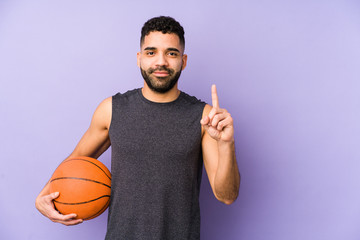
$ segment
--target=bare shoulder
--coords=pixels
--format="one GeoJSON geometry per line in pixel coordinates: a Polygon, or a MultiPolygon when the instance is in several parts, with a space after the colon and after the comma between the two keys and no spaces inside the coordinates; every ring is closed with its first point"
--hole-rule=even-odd
{"type": "Polygon", "coordinates": [[[111,111],[112,107],[112,97],[109,97],[105,99],[100,103],[98,108],[100,108],[105,111],[111,111]]]}
{"type": "MultiPolygon", "coordinates": [[[[208,104],[207,103],[204,107],[202,115],[202,119],[203,118],[209,115],[210,112],[212,108],[212,106],[208,104]]],[[[203,126],[202,125],[201,130],[202,135],[203,137],[205,132],[206,132],[203,126]]]]}
{"type": "Polygon", "coordinates": [[[207,116],[210,112],[212,108],[212,106],[208,104],[206,104],[203,110],[203,112],[202,117],[203,117],[207,116]]]}
{"type": "Polygon", "coordinates": [[[112,97],[107,97],[109,98],[104,99],[98,106],[94,113],[92,121],[94,124],[102,126],[104,128],[108,129],[110,125],[112,114],[112,97]]]}

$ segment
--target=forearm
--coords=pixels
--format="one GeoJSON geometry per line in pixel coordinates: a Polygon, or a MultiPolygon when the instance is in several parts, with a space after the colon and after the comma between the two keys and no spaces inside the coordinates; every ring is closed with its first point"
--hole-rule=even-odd
{"type": "Polygon", "coordinates": [[[240,182],[240,176],[236,160],[235,152],[234,141],[228,142],[223,142],[219,141],[217,145],[218,145],[218,164],[214,180],[214,189],[215,195],[219,201],[221,201],[226,204],[230,204],[235,201],[238,195],[240,182]]]}
{"type": "Polygon", "coordinates": [[[50,194],[50,181],[48,181],[44,187],[38,195],[36,199],[36,203],[40,197],[50,194]]]}

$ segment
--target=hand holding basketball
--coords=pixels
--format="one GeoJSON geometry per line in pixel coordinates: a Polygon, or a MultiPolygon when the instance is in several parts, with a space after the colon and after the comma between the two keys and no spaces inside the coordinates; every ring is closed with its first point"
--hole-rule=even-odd
{"type": "Polygon", "coordinates": [[[208,115],[204,117],[201,121],[202,125],[209,135],[214,139],[218,141],[229,142],[234,141],[234,135],[233,120],[230,114],[226,109],[220,108],[219,103],[216,87],[215,85],[212,85],[211,93],[212,95],[212,108],[208,115]]]}
{"type": "Polygon", "coordinates": [[[71,225],[75,225],[83,222],[83,220],[81,219],[74,219],[76,218],[76,214],[70,214],[66,215],[60,214],[57,210],[56,212],[53,202],[54,198],[55,200],[59,195],[58,191],[55,193],[50,193],[52,194],[42,196],[41,194],[37,197],[36,202],[36,208],[45,216],[51,220],[51,221],[60,223],[68,226],[71,225]]]}
{"type": "Polygon", "coordinates": [[[40,212],[54,222],[61,223],[65,225],[75,225],[87,220],[95,218],[104,212],[108,206],[110,201],[111,185],[111,173],[101,162],[95,159],[87,157],[71,157],[62,162],[54,172],[49,182],[36,200],[36,206],[40,212]]]}

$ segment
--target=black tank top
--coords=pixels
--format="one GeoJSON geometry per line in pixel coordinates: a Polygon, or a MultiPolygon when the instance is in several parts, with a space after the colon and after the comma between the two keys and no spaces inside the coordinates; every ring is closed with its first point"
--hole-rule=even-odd
{"type": "Polygon", "coordinates": [[[106,239],[143,240],[181,240],[200,240],[200,219],[199,196],[200,184],[203,164],[201,146],[201,128],[200,121],[205,103],[183,92],[179,96],[175,101],[167,103],[157,103],[147,100],[142,94],[141,89],[134,89],[123,94],[117,93],[112,99],[112,119],[109,132],[111,142],[112,156],[111,166],[112,176],[112,189],[108,220],[106,239]]]}

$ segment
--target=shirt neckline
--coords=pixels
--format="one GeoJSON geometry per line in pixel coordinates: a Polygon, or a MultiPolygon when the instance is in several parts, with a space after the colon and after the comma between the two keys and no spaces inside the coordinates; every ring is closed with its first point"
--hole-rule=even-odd
{"type": "Polygon", "coordinates": [[[155,102],[148,99],[143,96],[142,90],[140,87],[137,91],[138,95],[139,95],[140,99],[147,103],[155,105],[170,105],[174,104],[179,101],[182,97],[184,93],[181,90],[179,95],[175,100],[168,102],[155,102]]]}

